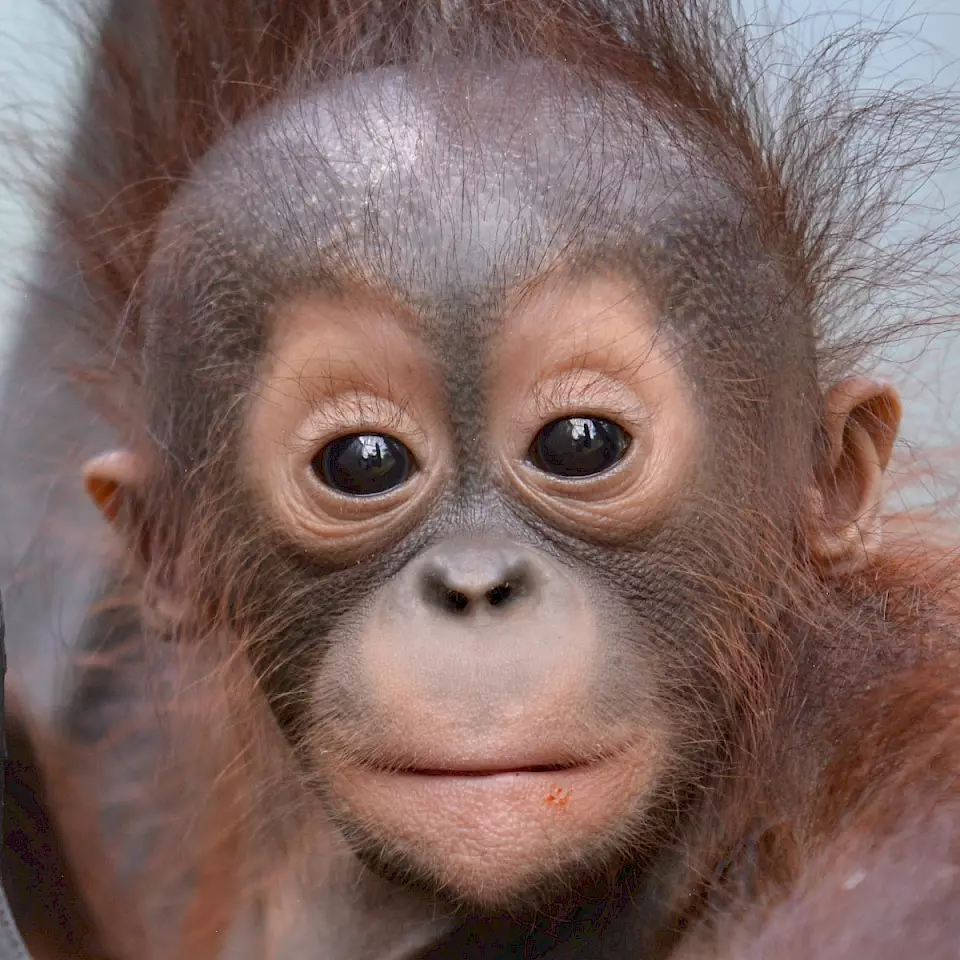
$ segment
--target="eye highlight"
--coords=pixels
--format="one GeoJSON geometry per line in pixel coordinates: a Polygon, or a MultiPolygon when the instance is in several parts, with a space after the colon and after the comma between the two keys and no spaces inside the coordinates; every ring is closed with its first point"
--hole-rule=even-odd
{"type": "Polygon", "coordinates": [[[618,425],[612,421],[596,417],[570,417],[553,421],[541,429],[530,448],[529,459],[538,469],[553,476],[576,479],[591,477],[609,470],[622,459],[631,443],[631,437],[618,425]]]}
{"type": "Polygon", "coordinates": [[[324,447],[311,463],[312,470],[321,482],[338,492],[353,497],[369,497],[384,494],[406,482],[418,469],[413,455],[405,445],[391,436],[378,434],[354,434],[339,438],[324,447]]]}

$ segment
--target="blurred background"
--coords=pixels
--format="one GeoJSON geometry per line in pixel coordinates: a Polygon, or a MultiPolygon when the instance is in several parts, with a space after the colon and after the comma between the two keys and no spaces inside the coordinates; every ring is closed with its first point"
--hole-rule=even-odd
{"type": "MultiPolygon", "coordinates": [[[[12,325],[23,297],[20,282],[31,266],[31,248],[37,239],[39,225],[34,203],[17,174],[30,166],[30,151],[23,149],[26,143],[37,144],[32,152],[47,153],[65,133],[68,103],[77,95],[80,64],[67,19],[51,10],[52,1],[69,13],[71,0],[0,0],[0,152],[0,171],[12,170],[12,175],[0,177],[0,372],[12,325]],[[17,149],[3,146],[9,132],[17,149]]],[[[902,85],[933,81],[945,87],[960,87],[960,3],[956,0],[811,0],[783,3],[766,0],[746,0],[742,5],[746,16],[761,25],[781,24],[796,44],[807,50],[823,37],[862,21],[875,26],[896,25],[897,42],[887,44],[872,66],[868,81],[875,84],[902,85]]],[[[907,398],[906,439],[917,444],[960,442],[960,337],[953,335],[928,345],[904,344],[896,358],[910,362],[897,366],[896,377],[907,398]]],[[[945,174],[934,188],[960,207],[960,173],[945,174]]]]}

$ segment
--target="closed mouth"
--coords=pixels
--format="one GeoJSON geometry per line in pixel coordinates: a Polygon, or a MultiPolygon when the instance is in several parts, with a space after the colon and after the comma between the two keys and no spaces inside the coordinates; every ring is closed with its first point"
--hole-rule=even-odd
{"type": "Polygon", "coordinates": [[[536,774],[561,772],[589,765],[582,762],[546,764],[497,768],[415,768],[411,767],[391,768],[389,772],[400,774],[415,775],[429,777],[486,777],[513,774],[536,774]]]}

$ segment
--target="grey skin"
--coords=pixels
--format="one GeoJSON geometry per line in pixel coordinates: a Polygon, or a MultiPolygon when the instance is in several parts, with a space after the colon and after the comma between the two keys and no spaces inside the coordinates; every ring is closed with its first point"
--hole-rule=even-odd
{"type": "MultiPolygon", "coordinates": [[[[797,477],[806,475],[813,415],[784,420],[783,411],[813,389],[805,322],[785,307],[779,278],[731,190],[703,163],[690,161],[682,139],[616,91],[592,92],[558,68],[525,63],[470,77],[459,93],[444,71],[404,77],[388,71],[346,79],[335,89],[312,91],[235,132],[206,159],[166,215],[147,281],[147,370],[152,389],[151,434],[173,464],[200,464],[238,439],[239,423],[222,416],[239,384],[248,383],[263,349],[267,308],[304,285],[336,286],[354,268],[403,292],[446,370],[445,385],[460,453],[456,481],[431,520],[358,570],[305,562],[264,572],[264,593],[315,578],[322,584],[301,618],[302,630],[268,655],[292,666],[271,672],[266,688],[281,727],[288,730],[300,719],[280,702],[317,635],[332,645],[389,595],[379,584],[398,584],[431,561],[451,587],[474,592],[477,603],[520,562],[544,583],[561,574],[594,596],[611,631],[611,648],[629,636],[649,645],[677,685],[691,682],[684,602],[692,604],[702,582],[683,579],[684,557],[706,538],[720,544],[722,534],[689,503],[684,516],[616,551],[549,531],[494,490],[477,439],[485,430],[484,359],[508,280],[531,277],[561,259],[585,271],[613,263],[641,284],[656,281],[671,309],[662,322],[690,369],[703,373],[698,401],[705,410],[723,396],[714,369],[757,376],[762,396],[733,424],[712,434],[696,496],[736,504],[746,473],[775,505],[795,502],[797,477]],[[503,544],[484,584],[458,582],[456,549],[473,550],[469,533],[503,544]],[[186,348],[198,328],[227,344],[215,365],[186,348]],[[786,424],[769,463],[759,457],[760,443],[786,424]],[[200,427],[219,419],[224,423],[216,437],[200,427]],[[196,385],[185,405],[183,383],[196,385]]],[[[679,859],[668,849],[623,874],[612,888],[586,886],[563,919],[454,918],[448,906],[417,891],[398,890],[355,863],[304,901],[303,928],[291,932],[290,953],[334,959],[511,956],[602,958],[656,956],[667,947],[660,884],[669,882],[679,859]]],[[[137,687],[105,689],[88,680],[74,699],[69,723],[93,737],[137,687]]],[[[242,923],[233,934],[230,960],[257,955],[258,932],[242,923]]],[[[240,537],[262,527],[254,506],[239,503],[229,533],[240,537]]],[[[629,682],[606,663],[606,705],[628,700],[629,682]]],[[[435,599],[413,603],[411,618],[435,617],[435,599]]],[[[126,866],[135,874],[139,853],[131,842],[126,866]]],[[[719,571],[732,564],[720,549],[712,559],[719,571]]],[[[710,769],[708,753],[687,757],[710,769]]],[[[96,622],[84,644],[99,645],[96,622]]],[[[402,864],[373,864],[388,873],[402,864]]],[[[532,591],[533,604],[551,592],[532,591]]]]}

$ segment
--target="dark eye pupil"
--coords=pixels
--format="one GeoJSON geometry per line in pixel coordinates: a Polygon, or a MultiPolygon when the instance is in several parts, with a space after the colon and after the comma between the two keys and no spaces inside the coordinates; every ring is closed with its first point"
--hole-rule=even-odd
{"type": "Polygon", "coordinates": [[[592,476],[608,470],[621,460],[630,444],[630,437],[620,426],[605,419],[589,417],[572,417],[554,421],[543,428],[533,442],[530,457],[535,466],[547,473],[565,478],[580,478],[592,476]]]}
{"type": "Polygon", "coordinates": [[[404,483],[415,469],[412,453],[399,441],[386,435],[358,434],[340,438],[327,445],[312,462],[313,470],[323,482],[339,492],[353,496],[371,496],[384,493],[404,483]]]}

